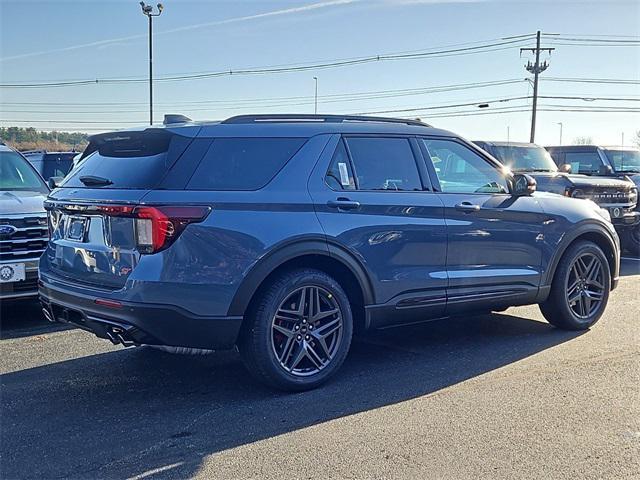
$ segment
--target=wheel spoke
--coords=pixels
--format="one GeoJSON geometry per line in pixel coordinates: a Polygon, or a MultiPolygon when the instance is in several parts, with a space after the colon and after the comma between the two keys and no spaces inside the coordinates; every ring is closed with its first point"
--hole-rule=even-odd
{"type": "Polygon", "coordinates": [[[584,311],[583,315],[586,316],[590,315],[592,303],[591,298],[584,292],[581,298],[582,299],[584,311]]]}
{"type": "Polygon", "coordinates": [[[576,289],[571,295],[572,296],[568,296],[568,301],[570,305],[574,304],[581,296],[581,291],[580,291],[576,289]]]}
{"type": "Polygon", "coordinates": [[[305,350],[307,358],[312,362],[317,369],[321,369],[323,367],[324,363],[324,362],[320,356],[318,356],[314,349],[308,344],[305,345],[305,350]]]}
{"type": "Polygon", "coordinates": [[[296,332],[281,325],[279,325],[274,323],[273,325],[273,329],[289,338],[294,336],[296,332]]]}
{"type": "Polygon", "coordinates": [[[295,344],[294,337],[289,337],[291,338],[287,338],[287,339],[280,355],[278,358],[281,363],[286,365],[292,350],[292,348],[295,344]]]}
{"type": "Polygon", "coordinates": [[[339,308],[333,308],[335,309],[328,310],[323,312],[317,311],[315,315],[310,319],[313,321],[318,321],[330,316],[334,315],[339,312],[339,308]]]}
{"type": "Polygon", "coordinates": [[[598,301],[602,300],[603,296],[603,293],[589,290],[585,290],[585,294],[592,300],[598,301]]]}
{"type": "Polygon", "coordinates": [[[306,350],[302,342],[298,343],[294,353],[290,356],[294,358],[288,368],[291,372],[296,368],[305,357],[306,355],[306,350]]]}
{"type": "Polygon", "coordinates": [[[338,317],[319,328],[316,332],[319,335],[323,338],[326,338],[340,328],[342,323],[341,317],[338,317]]]}

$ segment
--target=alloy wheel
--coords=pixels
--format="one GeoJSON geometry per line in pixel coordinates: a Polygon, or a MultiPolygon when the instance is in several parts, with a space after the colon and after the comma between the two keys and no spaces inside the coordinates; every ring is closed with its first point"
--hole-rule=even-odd
{"type": "Polygon", "coordinates": [[[273,351],[280,365],[288,372],[297,376],[309,376],[317,373],[329,365],[339,349],[343,332],[343,316],[338,303],[333,295],[324,288],[317,286],[304,286],[293,291],[282,301],[272,320],[271,338],[273,351]]]}
{"type": "Polygon", "coordinates": [[[588,319],[598,310],[603,300],[605,291],[604,269],[600,259],[595,255],[591,253],[583,253],[574,260],[569,270],[566,291],[566,298],[570,308],[576,316],[582,319],[588,319]]]}

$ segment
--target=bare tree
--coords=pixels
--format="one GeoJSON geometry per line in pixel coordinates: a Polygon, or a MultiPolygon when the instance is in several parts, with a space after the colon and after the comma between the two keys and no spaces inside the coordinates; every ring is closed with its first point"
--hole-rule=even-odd
{"type": "Polygon", "coordinates": [[[640,148],[640,130],[637,130],[635,134],[635,137],[633,141],[636,146],[640,148]]]}
{"type": "Polygon", "coordinates": [[[592,137],[588,136],[579,136],[581,137],[576,137],[573,142],[574,145],[588,145],[593,143],[593,141],[592,137]]]}

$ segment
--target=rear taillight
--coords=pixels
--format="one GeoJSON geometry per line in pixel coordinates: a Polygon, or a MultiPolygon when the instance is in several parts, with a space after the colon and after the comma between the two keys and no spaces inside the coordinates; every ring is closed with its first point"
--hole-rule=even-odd
{"type": "Polygon", "coordinates": [[[100,206],[97,210],[105,216],[126,217],[135,219],[135,236],[138,249],[141,253],[154,253],[169,247],[182,232],[188,224],[204,220],[210,211],[211,207],[201,206],[100,206]]]}

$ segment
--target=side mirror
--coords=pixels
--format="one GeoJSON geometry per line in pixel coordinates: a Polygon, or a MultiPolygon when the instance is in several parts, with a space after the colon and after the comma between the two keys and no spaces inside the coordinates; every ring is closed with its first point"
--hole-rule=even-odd
{"type": "Polygon", "coordinates": [[[525,196],[532,195],[536,190],[537,181],[531,176],[524,174],[516,174],[513,178],[513,184],[512,195],[517,196],[525,196]]]}
{"type": "Polygon", "coordinates": [[[47,182],[50,189],[52,190],[59,187],[64,177],[58,176],[54,176],[56,177],[50,177],[47,182]]]}
{"type": "Polygon", "coordinates": [[[572,166],[569,164],[564,164],[560,165],[558,170],[559,172],[568,174],[572,173],[572,166]]]}
{"type": "Polygon", "coordinates": [[[613,170],[613,168],[609,165],[601,165],[599,169],[599,174],[604,175],[610,175],[614,173],[613,170]]]}

